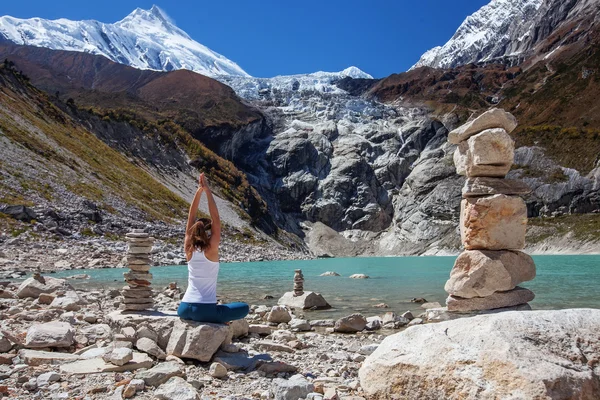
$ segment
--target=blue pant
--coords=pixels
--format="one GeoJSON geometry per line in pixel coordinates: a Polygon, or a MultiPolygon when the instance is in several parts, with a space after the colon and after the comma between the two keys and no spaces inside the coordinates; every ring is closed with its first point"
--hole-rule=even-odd
{"type": "Polygon", "coordinates": [[[201,322],[218,323],[223,323],[244,318],[249,312],[249,306],[245,303],[237,302],[226,304],[215,304],[193,303],[181,302],[177,312],[180,318],[190,320],[201,322]]]}

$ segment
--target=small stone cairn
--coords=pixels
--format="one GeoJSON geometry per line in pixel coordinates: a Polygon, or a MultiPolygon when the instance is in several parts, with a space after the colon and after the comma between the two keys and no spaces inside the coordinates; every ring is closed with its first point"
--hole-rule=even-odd
{"type": "Polygon", "coordinates": [[[300,296],[304,294],[303,282],[304,284],[304,277],[302,273],[302,270],[298,269],[296,271],[295,269],[294,282],[293,291],[295,297],[300,296]]]}
{"type": "Polygon", "coordinates": [[[152,276],[149,272],[150,266],[150,262],[149,253],[151,252],[154,240],[149,234],[140,229],[135,229],[126,235],[129,246],[127,257],[127,261],[130,271],[123,274],[127,285],[123,288],[122,293],[124,301],[120,309],[128,311],[138,311],[153,308],[154,304],[151,285],[152,276]]]}
{"type": "Polygon", "coordinates": [[[516,286],[535,277],[536,269],[534,262],[530,256],[520,251],[525,247],[525,237],[527,221],[527,205],[520,196],[530,192],[529,186],[520,181],[505,179],[514,161],[514,142],[508,134],[518,126],[515,117],[504,110],[494,108],[449,133],[448,142],[459,145],[454,154],[454,160],[458,174],[467,176],[467,180],[463,188],[460,215],[460,233],[465,251],[458,256],[445,287],[450,296],[447,300],[448,311],[469,312],[517,306],[525,304],[534,299],[533,291],[516,286]]]}
{"type": "Polygon", "coordinates": [[[323,297],[321,294],[310,291],[304,292],[304,277],[301,269],[296,269],[293,280],[293,291],[287,292],[278,300],[278,304],[298,309],[327,309],[331,307],[323,297]]]}

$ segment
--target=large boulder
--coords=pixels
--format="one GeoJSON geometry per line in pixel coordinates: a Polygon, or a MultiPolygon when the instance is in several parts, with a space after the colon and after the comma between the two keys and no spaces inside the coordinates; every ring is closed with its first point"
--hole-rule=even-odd
{"type": "Polygon", "coordinates": [[[184,320],[177,320],[174,324],[166,349],[167,355],[173,355],[182,358],[186,358],[195,359],[204,362],[209,361],[222,344],[227,340],[231,338],[231,333],[228,325],[207,323],[184,320]]]}
{"type": "Polygon", "coordinates": [[[17,297],[22,298],[36,298],[43,293],[52,293],[61,290],[68,290],[72,291],[74,290],[72,286],[68,284],[66,280],[45,276],[41,276],[39,277],[31,277],[22,282],[16,293],[17,297]]]}
{"type": "Polygon", "coordinates": [[[278,304],[287,306],[292,308],[301,309],[327,309],[331,307],[323,297],[322,295],[314,292],[304,292],[303,295],[297,296],[294,295],[294,292],[287,292],[278,300],[278,304]]]}
{"type": "Polygon", "coordinates": [[[33,325],[28,329],[25,340],[25,347],[30,348],[65,347],[73,346],[75,332],[73,328],[69,323],[53,321],[46,323],[33,325]]]}
{"type": "Polygon", "coordinates": [[[495,128],[501,128],[505,130],[509,133],[515,129],[517,125],[517,120],[513,115],[501,109],[493,108],[471,121],[449,132],[448,137],[448,142],[452,144],[457,144],[468,139],[472,136],[477,134],[485,130],[495,128]]]}
{"type": "Polygon", "coordinates": [[[461,203],[460,223],[462,243],[467,250],[485,249],[490,250],[518,250],[524,248],[527,219],[527,208],[525,202],[520,197],[499,195],[484,197],[463,199],[461,203]]]}
{"type": "Polygon", "coordinates": [[[511,290],[503,292],[496,292],[488,296],[484,297],[463,298],[451,295],[447,298],[446,303],[449,311],[458,312],[467,312],[487,310],[510,307],[528,303],[534,299],[535,297],[534,293],[528,289],[522,288],[517,286],[517,287],[511,290]]]}
{"type": "Polygon", "coordinates": [[[0,207],[0,213],[6,214],[15,219],[26,222],[30,222],[38,218],[38,217],[34,210],[28,207],[21,205],[11,205],[13,206],[0,207]]]}
{"type": "Polygon", "coordinates": [[[600,364],[589,360],[597,360],[600,353],[600,342],[597,334],[600,330],[600,310],[582,309],[554,311],[506,312],[412,327],[400,333],[387,337],[365,361],[359,372],[361,386],[370,400],[397,398],[430,400],[438,399],[489,400],[496,399],[596,399],[600,390],[600,364]]]}
{"type": "Polygon", "coordinates": [[[351,314],[351,315],[338,319],[335,324],[334,329],[335,332],[348,333],[352,333],[361,331],[366,328],[367,320],[363,315],[359,314],[351,314]]]}
{"type": "Polygon", "coordinates": [[[282,306],[273,306],[270,312],[267,314],[266,319],[268,322],[277,323],[287,323],[291,321],[292,317],[286,307],[282,306]]]}
{"type": "Polygon", "coordinates": [[[58,309],[68,311],[77,311],[81,309],[81,305],[87,303],[74,291],[69,289],[64,295],[55,297],[50,304],[50,308],[58,309]]]}
{"type": "Polygon", "coordinates": [[[449,294],[465,298],[482,297],[488,296],[496,292],[512,290],[520,283],[534,279],[536,274],[536,268],[533,259],[527,254],[517,251],[499,251],[467,250],[459,255],[450,274],[450,279],[446,282],[445,289],[449,294]]]}

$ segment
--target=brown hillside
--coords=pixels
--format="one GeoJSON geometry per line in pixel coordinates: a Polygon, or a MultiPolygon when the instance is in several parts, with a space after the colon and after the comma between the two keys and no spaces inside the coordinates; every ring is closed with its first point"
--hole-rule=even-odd
{"type": "Polygon", "coordinates": [[[140,70],[113,62],[103,57],[78,52],[58,51],[35,47],[5,44],[0,44],[0,59],[8,59],[27,75],[35,86],[51,94],[58,94],[64,100],[70,97],[80,106],[108,109],[125,109],[138,112],[152,119],[159,119],[179,113],[185,114],[189,124],[195,129],[222,125],[236,127],[242,126],[261,118],[260,113],[242,103],[231,88],[215,80],[193,72],[183,70],[167,72],[140,70]]]}

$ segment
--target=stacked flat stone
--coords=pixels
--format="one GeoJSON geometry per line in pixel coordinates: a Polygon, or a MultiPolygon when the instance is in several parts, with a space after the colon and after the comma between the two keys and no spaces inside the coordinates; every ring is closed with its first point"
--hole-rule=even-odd
{"type": "Polygon", "coordinates": [[[304,293],[303,286],[304,278],[302,272],[302,270],[298,269],[296,270],[295,271],[294,280],[294,284],[293,288],[294,296],[302,296],[304,293]]]}
{"type": "Polygon", "coordinates": [[[449,133],[448,142],[459,145],[454,154],[454,160],[458,174],[467,176],[467,180],[463,188],[460,215],[460,233],[465,251],[458,256],[445,287],[450,296],[447,300],[448,311],[467,312],[510,307],[526,304],[534,298],[534,293],[517,285],[535,278],[536,270],[534,262],[530,256],[520,251],[525,247],[525,237],[527,221],[527,205],[520,196],[530,192],[528,186],[520,181],[505,179],[514,161],[514,142],[508,134],[518,126],[515,117],[502,109],[492,109],[470,122],[449,133]]]}
{"type": "Polygon", "coordinates": [[[154,239],[142,230],[137,229],[125,235],[129,245],[127,257],[128,268],[131,270],[123,274],[127,285],[122,289],[123,303],[120,309],[132,311],[138,311],[153,308],[154,304],[151,284],[152,276],[149,272],[150,266],[150,260],[149,255],[153,247],[154,239]]]}

